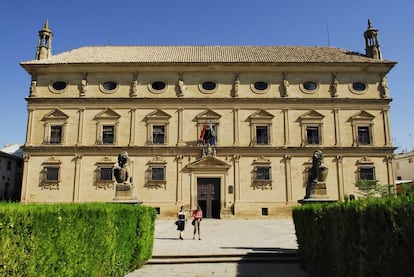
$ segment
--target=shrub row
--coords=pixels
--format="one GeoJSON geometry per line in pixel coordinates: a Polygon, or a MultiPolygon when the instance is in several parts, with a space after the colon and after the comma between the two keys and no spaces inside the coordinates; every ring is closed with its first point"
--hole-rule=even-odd
{"type": "Polygon", "coordinates": [[[153,244],[156,211],[152,208],[138,205],[91,203],[87,204],[41,204],[34,204],[24,205],[16,203],[0,203],[0,276],[122,276],[145,263],[151,257],[153,244]]]}
{"type": "Polygon", "coordinates": [[[372,199],[324,204],[312,204],[295,207],[293,211],[293,217],[299,249],[299,253],[302,267],[312,276],[414,276],[414,268],[411,264],[414,259],[414,197],[399,197],[398,198],[372,199]]]}

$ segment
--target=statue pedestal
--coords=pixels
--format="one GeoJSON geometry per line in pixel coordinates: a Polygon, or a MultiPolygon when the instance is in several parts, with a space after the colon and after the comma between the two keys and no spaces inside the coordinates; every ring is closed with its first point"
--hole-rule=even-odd
{"type": "Polygon", "coordinates": [[[323,203],[336,202],[336,200],[333,200],[329,198],[327,194],[326,183],[317,181],[318,182],[313,182],[311,183],[307,197],[298,201],[300,204],[313,203],[323,203]]]}
{"type": "Polygon", "coordinates": [[[116,185],[115,196],[113,200],[111,201],[114,203],[120,203],[139,204],[143,202],[138,201],[134,194],[134,188],[133,184],[127,183],[117,183],[116,185]]]}
{"type": "Polygon", "coordinates": [[[321,182],[317,181],[319,182],[312,182],[312,183],[309,189],[309,194],[308,198],[315,199],[328,199],[327,191],[325,182],[321,182]]]}

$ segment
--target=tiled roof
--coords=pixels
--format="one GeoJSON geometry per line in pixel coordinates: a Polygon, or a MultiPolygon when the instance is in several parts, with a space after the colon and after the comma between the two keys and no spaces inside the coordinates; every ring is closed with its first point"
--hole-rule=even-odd
{"type": "Polygon", "coordinates": [[[46,64],[85,64],[90,63],[94,64],[99,63],[162,63],[388,63],[388,61],[369,58],[362,54],[332,47],[290,46],[94,46],[90,47],[82,47],[69,51],[54,55],[48,59],[34,60],[20,63],[23,65],[46,64]]]}

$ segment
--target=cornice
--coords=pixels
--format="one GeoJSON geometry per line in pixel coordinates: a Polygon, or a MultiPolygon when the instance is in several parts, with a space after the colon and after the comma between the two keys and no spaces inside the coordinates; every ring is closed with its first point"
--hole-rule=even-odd
{"type": "MultiPolygon", "coordinates": [[[[201,147],[163,146],[164,147],[136,146],[132,147],[124,146],[49,146],[25,146],[23,149],[24,155],[37,156],[112,156],[116,157],[122,151],[127,151],[130,156],[152,156],[173,157],[182,156],[201,157],[201,147]]],[[[389,147],[340,147],[331,146],[313,147],[286,147],[282,146],[256,147],[222,147],[216,146],[216,152],[218,157],[232,156],[237,155],[243,157],[278,157],[282,158],[287,155],[292,157],[311,157],[315,150],[320,150],[324,153],[325,157],[335,157],[339,156],[346,157],[359,157],[363,156],[376,157],[382,157],[392,155],[396,148],[391,146],[389,147]]]]}
{"type": "Polygon", "coordinates": [[[58,106],[62,109],[77,109],[80,107],[87,109],[92,109],[101,108],[104,106],[119,109],[141,107],[157,109],[174,109],[178,107],[186,109],[196,108],[198,109],[202,108],[209,109],[213,107],[217,109],[247,108],[250,109],[256,105],[262,109],[300,109],[307,110],[311,107],[319,107],[319,109],[330,109],[334,108],[355,109],[355,107],[360,107],[367,106],[371,108],[382,109],[389,106],[392,99],[388,98],[375,99],[345,98],[289,98],[284,98],[202,98],[124,98],[62,98],[27,98],[28,106],[33,109],[50,109],[58,106]]]}

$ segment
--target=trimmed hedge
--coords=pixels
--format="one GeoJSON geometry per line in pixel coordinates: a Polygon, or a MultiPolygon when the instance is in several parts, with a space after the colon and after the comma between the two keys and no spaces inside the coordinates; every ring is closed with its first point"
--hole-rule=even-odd
{"type": "Polygon", "coordinates": [[[399,197],[398,198],[372,199],[324,204],[308,204],[293,208],[293,216],[299,248],[298,253],[300,257],[302,267],[312,276],[414,276],[414,268],[411,264],[414,259],[414,197],[399,197]]]}
{"type": "Polygon", "coordinates": [[[141,266],[152,256],[156,211],[152,208],[139,205],[92,203],[84,204],[36,204],[0,203],[0,276],[122,276],[141,266]]]}

